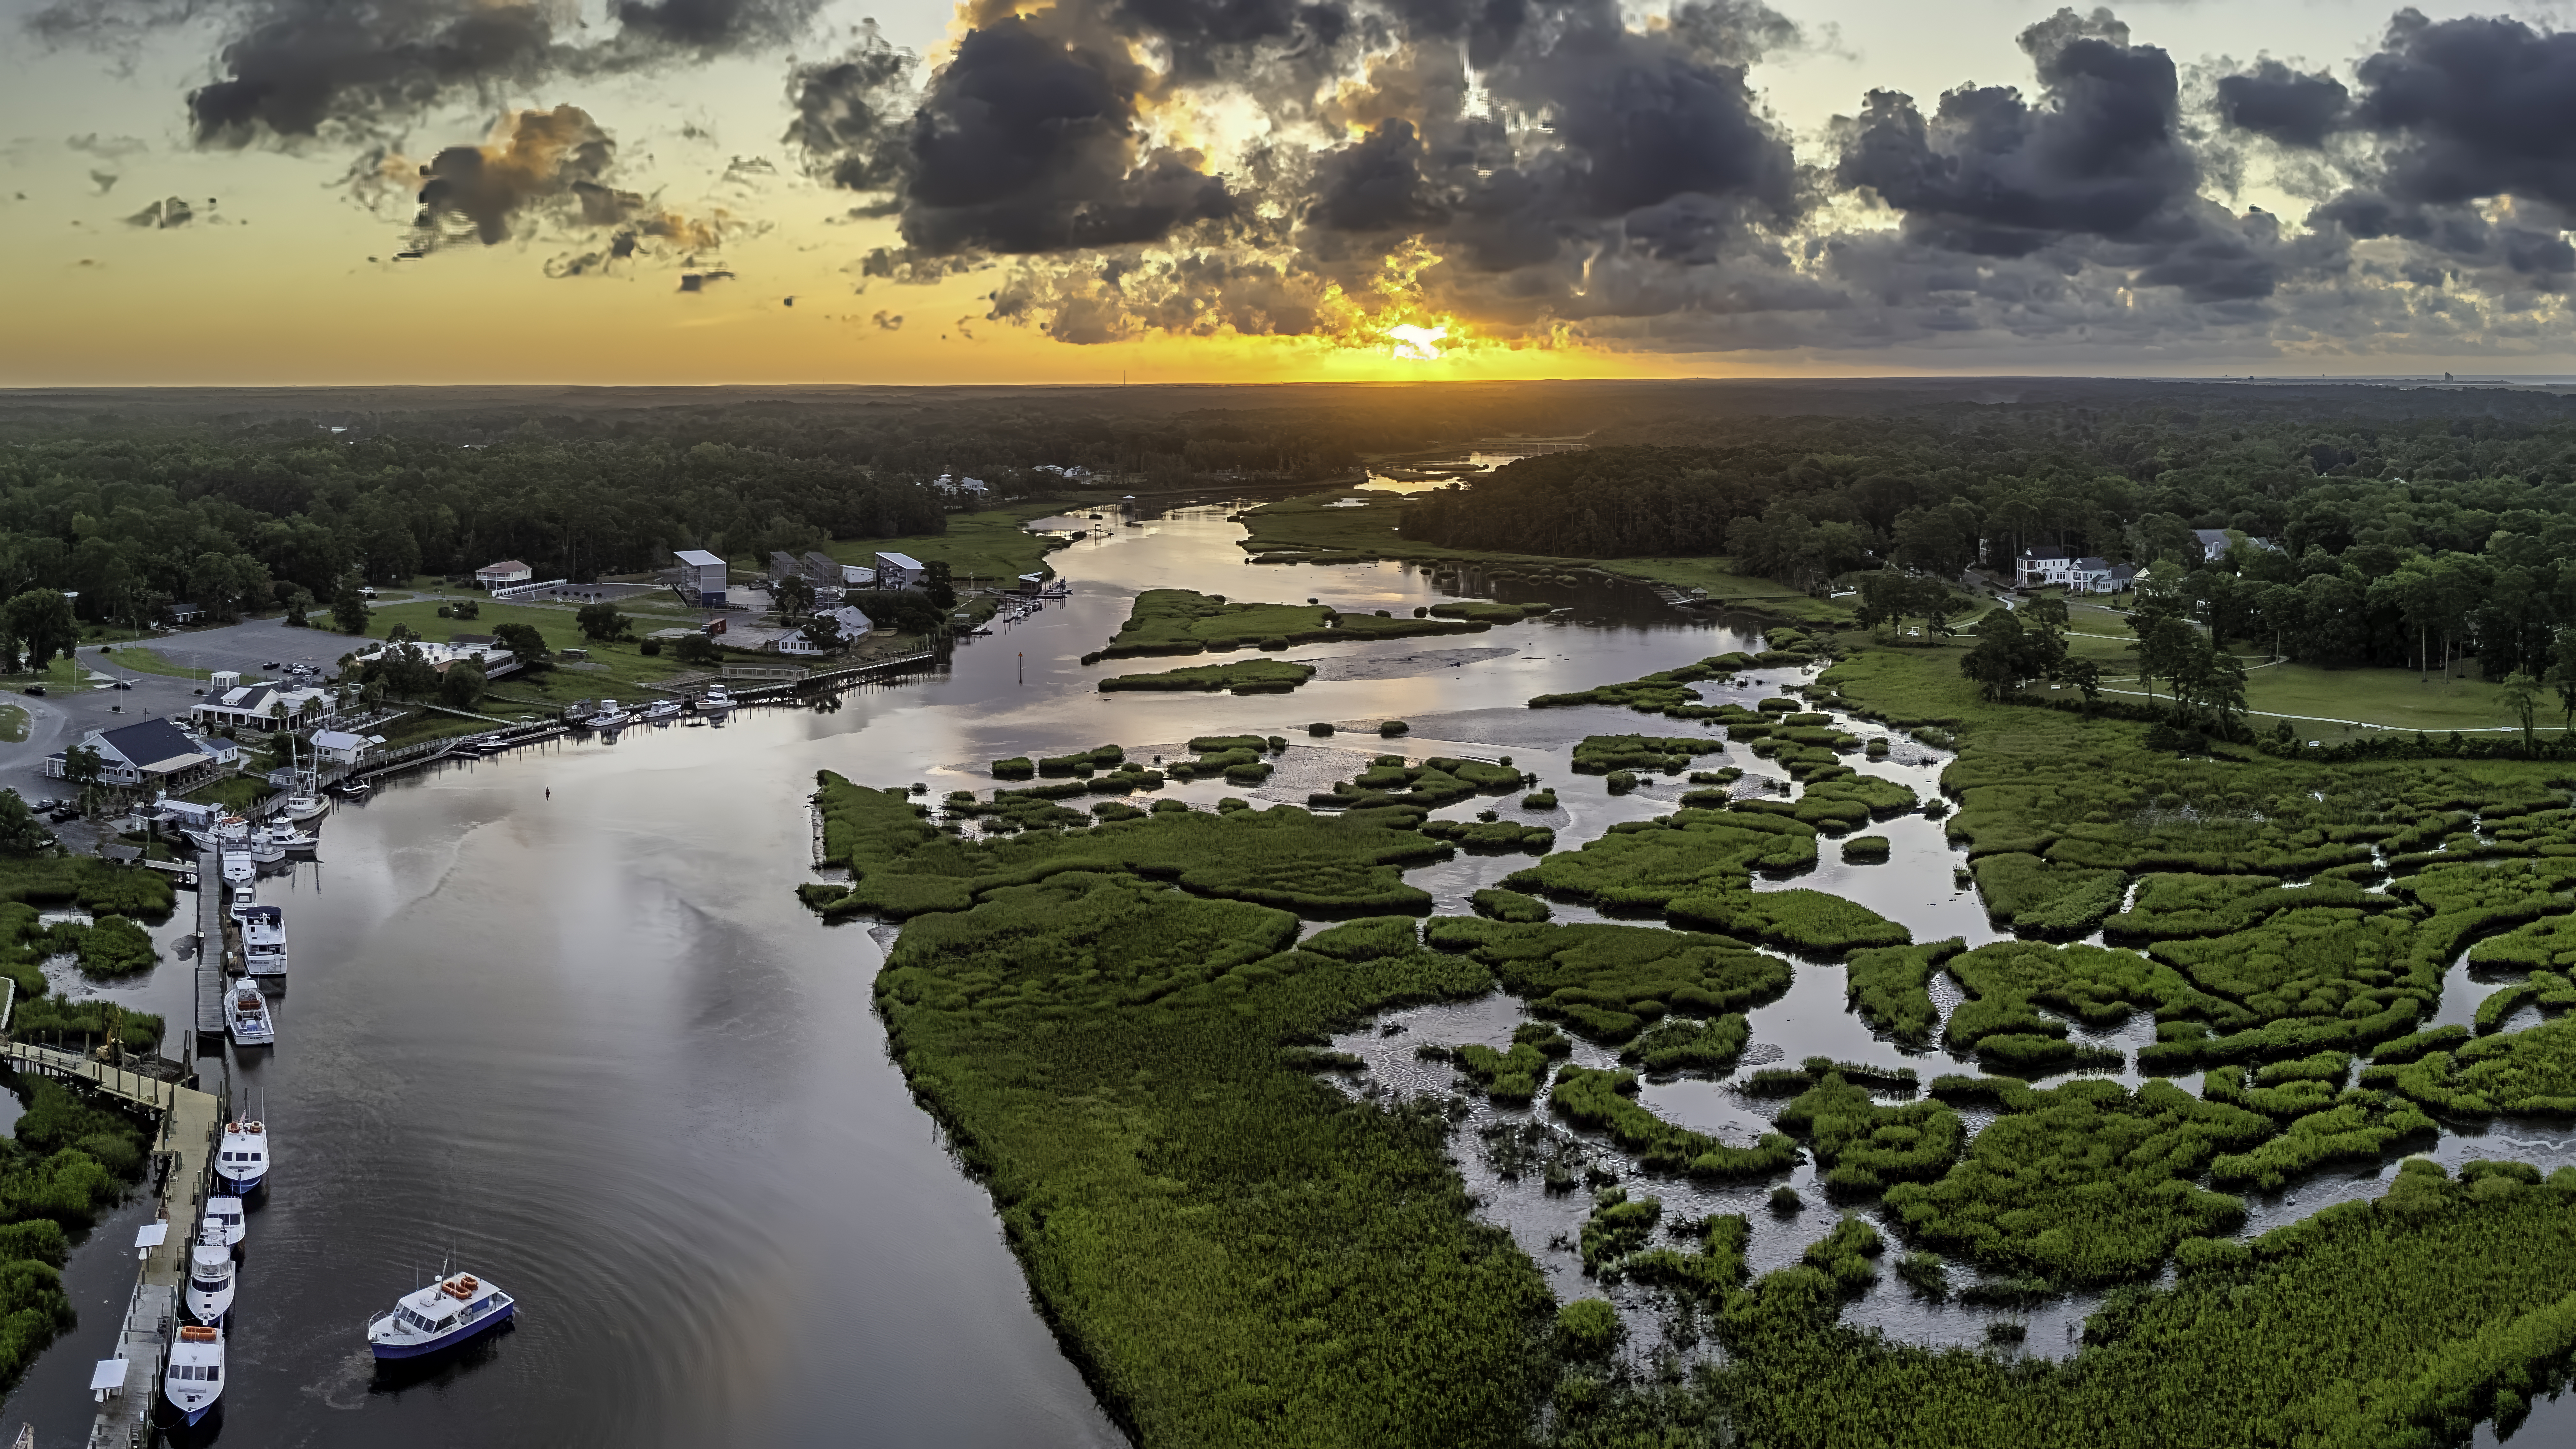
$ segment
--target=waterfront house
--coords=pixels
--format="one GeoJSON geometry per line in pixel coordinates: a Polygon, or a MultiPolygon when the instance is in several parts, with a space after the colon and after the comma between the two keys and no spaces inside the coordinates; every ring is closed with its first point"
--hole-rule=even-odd
{"type": "Polygon", "coordinates": [[[707,551],[690,549],[674,551],[680,566],[677,588],[683,602],[695,607],[720,608],[727,606],[726,584],[727,564],[723,559],[707,551]]]}
{"type": "Polygon", "coordinates": [[[904,553],[880,552],[875,555],[877,581],[880,588],[899,589],[918,587],[926,581],[928,575],[926,565],[904,553]]]}
{"type": "Polygon", "coordinates": [[[489,592],[533,582],[533,570],[530,564],[517,560],[507,560],[486,565],[475,572],[475,583],[489,592]]]}
{"type": "MultiPolygon", "coordinates": [[[[833,619],[839,627],[838,643],[843,647],[868,634],[873,628],[872,621],[860,610],[852,605],[820,611],[816,617],[833,619]]],[[[781,634],[776,641],[778,652],[787,655],[819,655],[827,651],[807,636],[802,628],[781,634]]]]}
{"type": "Polygon", "coordinates": [[[364,753],[378,743],[378,737],[364,736],[344,731],[319,730],[311,737],[316,760],[327,765],[353,765],[359,763],[364,753]]]}
{"type": "MultiPolygon", "coordinates": [[[[151,786],[170,791],[184,791],[215,777],[239,762],[239,749],[228,742],[197,737],[167,719],[151,719],[111,730],[87,730],[80,743],[97,752],[102,762],[99,783],[126,787],[151,786]]],[[[48,755],[43,773],[50,778],[67,778],[67,750],[48,755]]]]}

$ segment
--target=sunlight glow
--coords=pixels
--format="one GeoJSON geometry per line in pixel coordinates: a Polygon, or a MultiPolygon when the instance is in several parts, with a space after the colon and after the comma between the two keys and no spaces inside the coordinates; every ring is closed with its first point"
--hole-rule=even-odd
{"type": "Polygon", "coordinates": [[[1400,360],[1435,361],[1443,357],[1439,343],[1450,335],[1447,325],[1429,328],[1406,324],[1385,328],[1385,335],[1393,344],[1393,356],[1400,360]]]}

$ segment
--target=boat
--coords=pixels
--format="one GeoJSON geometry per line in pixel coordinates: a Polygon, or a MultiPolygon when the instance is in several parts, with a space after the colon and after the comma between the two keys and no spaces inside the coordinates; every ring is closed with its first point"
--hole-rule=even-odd
{"type": "Polygon", "coordinates": [[[295,771],[293,783],[279,813],[284,819],[299,822],[317,817],[328,809],[320,791],[318,772],[295,759],[296,736],[289,733],[290,766],[295,771]]]}
{"type": "Polygon", "coordinates": [[[284,844],[273,837],[266,826],[262,825],[252,830],[247,849],[254,864],[274,864],[284,860],[287,852],[284,844]]]}
{"type": "MultiPolygon", "coordinates": [[[[218,1140],[215,1168],[217,1186],[233,1197],[245,1197],[264,1181],[270,1168],[270,1156],[273,1144],[263,1122],[254,1120],[227,1122],[218,1140]]],[[[256,987],[243,982],[255,995],[256,987]]]]}
{"type": "Polygon", "coordinates": [[[709,686],[706,691],[697,698],[697,706],[700,711],[715,712],[729,710],[733,705],[733,700],[725,686],[720,683],[709,686]]]}
{"type": "Polygon", "coordinates": [[[202,1324],[220,1324],[233,1306],[237,1279],[237,1267],[230,1246],[201,1240],[191,1251],[190,1271],[184,1296],[188,1313],[202,1324]]]}
{"type": "Polygon", "coordinates": [[[255,829],[253,834],[254,856],[264,861],[270,858],[259,854],[262,840],[275,847],[283,854],[309,853],[318,848],[318,837],[296,829],[282,820],[271,820],[255,829]]]}
{"type": "Polygon", "coordinates": [[[163,1376],[163,1392],[169,1403],[183,1415],[188,1425],[197,1424],[215,1405],[223,1389],[225,1356],[222,1330],[212,1326],[192,1324],[180,1326],[163,1376]]]}
{"type": "Polygon", "coordinates": [[[256,981],[245,979],[237,984],[226,998],[224,1012],[228,1032],[234,1044],[241,1047],[274,1045],[277,1037],[264,995],[256,981]]]}
{"type": "Polygon", "coordinates": [[[632,716],[624,709],[610,708],[583,721],[586,727],[598,731],[613,731],[623,728],[632,721],[632,716]]]}
{"type": "Polygon", "coordinates": [[[246,848],[239,849],[227,848],[220,853],[220,872],[223,880],[229,885],[238,887],[255,881],[257,873],[257,863],[252,852],[246,848]]]}
{"type": "Polygon", "coordinates": [[[376,1359],[416,1358],[455,1346],[515,1316],[515,1301],[495,1286],[471,1274],[459,1273],[400,1298],[396,1307],[369,1319],[368,1337],[376,1359]]]}
{"type": "Polygon", "coordinates": [[[272,905],[252,905],[241,913],[245,971],[251,977],[284,977],[287,972],[287,946],[281,907],[272,905]]]}
{"type": "Polygon", "coordinates": [[[246,920],[248,911],[256,904],[256,881],[240,884],[233,890],[227,908],[230,917],[237,927],[246,920]]]}
{"type": "Polygon", "coordinates": [[[207,1199],[199,1236],[200,1242],[218,1245],[228,1249],[242,1243],[246,1238],[246,1220],[243,1201],[237,1196],[215,1196],[207,1199]]]}
{"type": "Polygon", "coordinates": [[[372,791],[371,783],[363,779],[349,779],[338,782],[329,788],[346,799],[361,799],[372,791]]]}
{"type": "Polygon", "coordinates": [[[328,810],[328,802],[320,794],[307,792],[300,786],[298,792],[288,795],[280,813],[284,818],[298,823],[318,817],[328,810]]]}
{"type": "Polygon", "coordinates": [[[676,717],[682,712],[679,701],[672,699],[662,699],[654,702],[643,711],[639,717],[646,722],[657,721],[676,717]]]}

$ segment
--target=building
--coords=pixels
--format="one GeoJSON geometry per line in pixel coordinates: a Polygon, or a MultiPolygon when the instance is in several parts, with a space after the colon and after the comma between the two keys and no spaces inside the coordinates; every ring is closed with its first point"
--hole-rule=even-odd
{"type": "Polygon", "coordinates": [[[202,606],[194,602],[182,601],[169,604],[166,611],[173,624],[184,625],[200,622],[204,617],[205,612],[202,606]]]}
{"type": "Polygon", "coordinates": [[[726,592],[727,564],[722,558],[702,550],[677,550],[675,555],[681,567],[677,588],[683,601],[695,607],[721,608],[727,605],[726,592]]]}
{"type": "Polygon", "coordinates": [[[475,572],[475,583],[489,592],[533,582],[533,569],[525,561],[507,560],[487,565],[475,572]]]}
{"type": "Polygon", "coordinates": [[[214,673],[208,695],[190,711],[195,722],[205,727],[269,731],[314,723],[336,713],[336,698],[330,691],[311,686],[292,686],[271,683],[243,685],[234,671],[214,673]]]}
{"type": "Polygon", "coordinates": [[[2022,588],[2034,588],[2062,582],[2061,574],[2073,558],[2071,550],[2056,546],[2037,546],[2023,549],[2016,562],[2016,585],[2022,588]]]}
{"type": "Polygon", "coordinates": [[[872,588],[876,586],[877,578],[875,569],[859,565],[842,565],[840,581],[844,588],[872,588]]]}
{"type": "Polygon", "coordinates": [[[2281,551],[2277,545],[2266,539],[2252,537],[2236,530],[2198,529],[2192,531],[2203,549],[2203,561],[2215,561],[2225,554],[2236,539],[2241,538],[2251,549],[2276,553],[2281,551]]]}
{"type": "Polygon", "coordinates": [[[366,751],[383,742],[379,736],[363,736],[348,732],[332,730],[315,731],[312,740],[316,759],[326,765],[353,765],[358,763],[366,751]]]}
{"type": "Polygon", "coordinates": [[[990,496],[990,489],[986,480],[944,473],[932,482],[932,487],[951,500],[979,502],[990,496]]]}
{"type": "Polygon", "coordinates": [[[2113,563],[2099,556],[2074,557],[2068,549],[2050,546],[2024,550],[2017,561],[2017,585],[2022,588],[2061,587],[2074,594],[2121,592],[2131,587],[2138,570],[2130,565],[2113,563]]]}
{"type": "Polygon", "coordinates": [[[875,555],[876,565],[875,571],[879,587],[893,589],[920,587],[928,577],[927,567],[919,561],[901,553],[880,552],[875,555]]]}
{"type": "MultiPolygon", "coordinates": [[[[833,619],[839,625],[838,648],[867,635],[873,628],[872,621],[856,607],[846,606],[822,611],[816,617],[833,619]]],[[[782,634],[776,642],[780,654],[809,656],[823,654],[826,650],[809,638],[803,629],[782,634]]]]}
{"type": "MultiPolygon", "coordinates": [[[[102,763],[99,783],[129,788],[149,786],[168,791],[184,791],[213,778],[239,763],[239,749],[228,742],[199,739],[170,720],[152,719],[106,731],[88,730],[80,743],[98,753],[102,763]]],[[[43,772],[50,778],[68,778],[67,750],[48,755],[43,772]]]]}

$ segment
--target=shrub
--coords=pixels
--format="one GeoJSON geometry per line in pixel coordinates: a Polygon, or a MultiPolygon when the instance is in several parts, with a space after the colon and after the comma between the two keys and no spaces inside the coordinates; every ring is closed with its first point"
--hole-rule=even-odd
{"type": "Polygon", "coordinates": [[[1470,899],[1471,906],[1478,915],[1506,922],[1533,923],[1546,921],[1552,913],[1546,902],[1517,892],[1495,888],[1486,888],[1474,892],[1470,899]]]}
{"type": "Polygon", "coordinates": [[[1394,737],[1409,734],[1409,724],[1404,720],[1382,721],[1378,727],[1378,732],[1381,737],[1394,737]]]}

